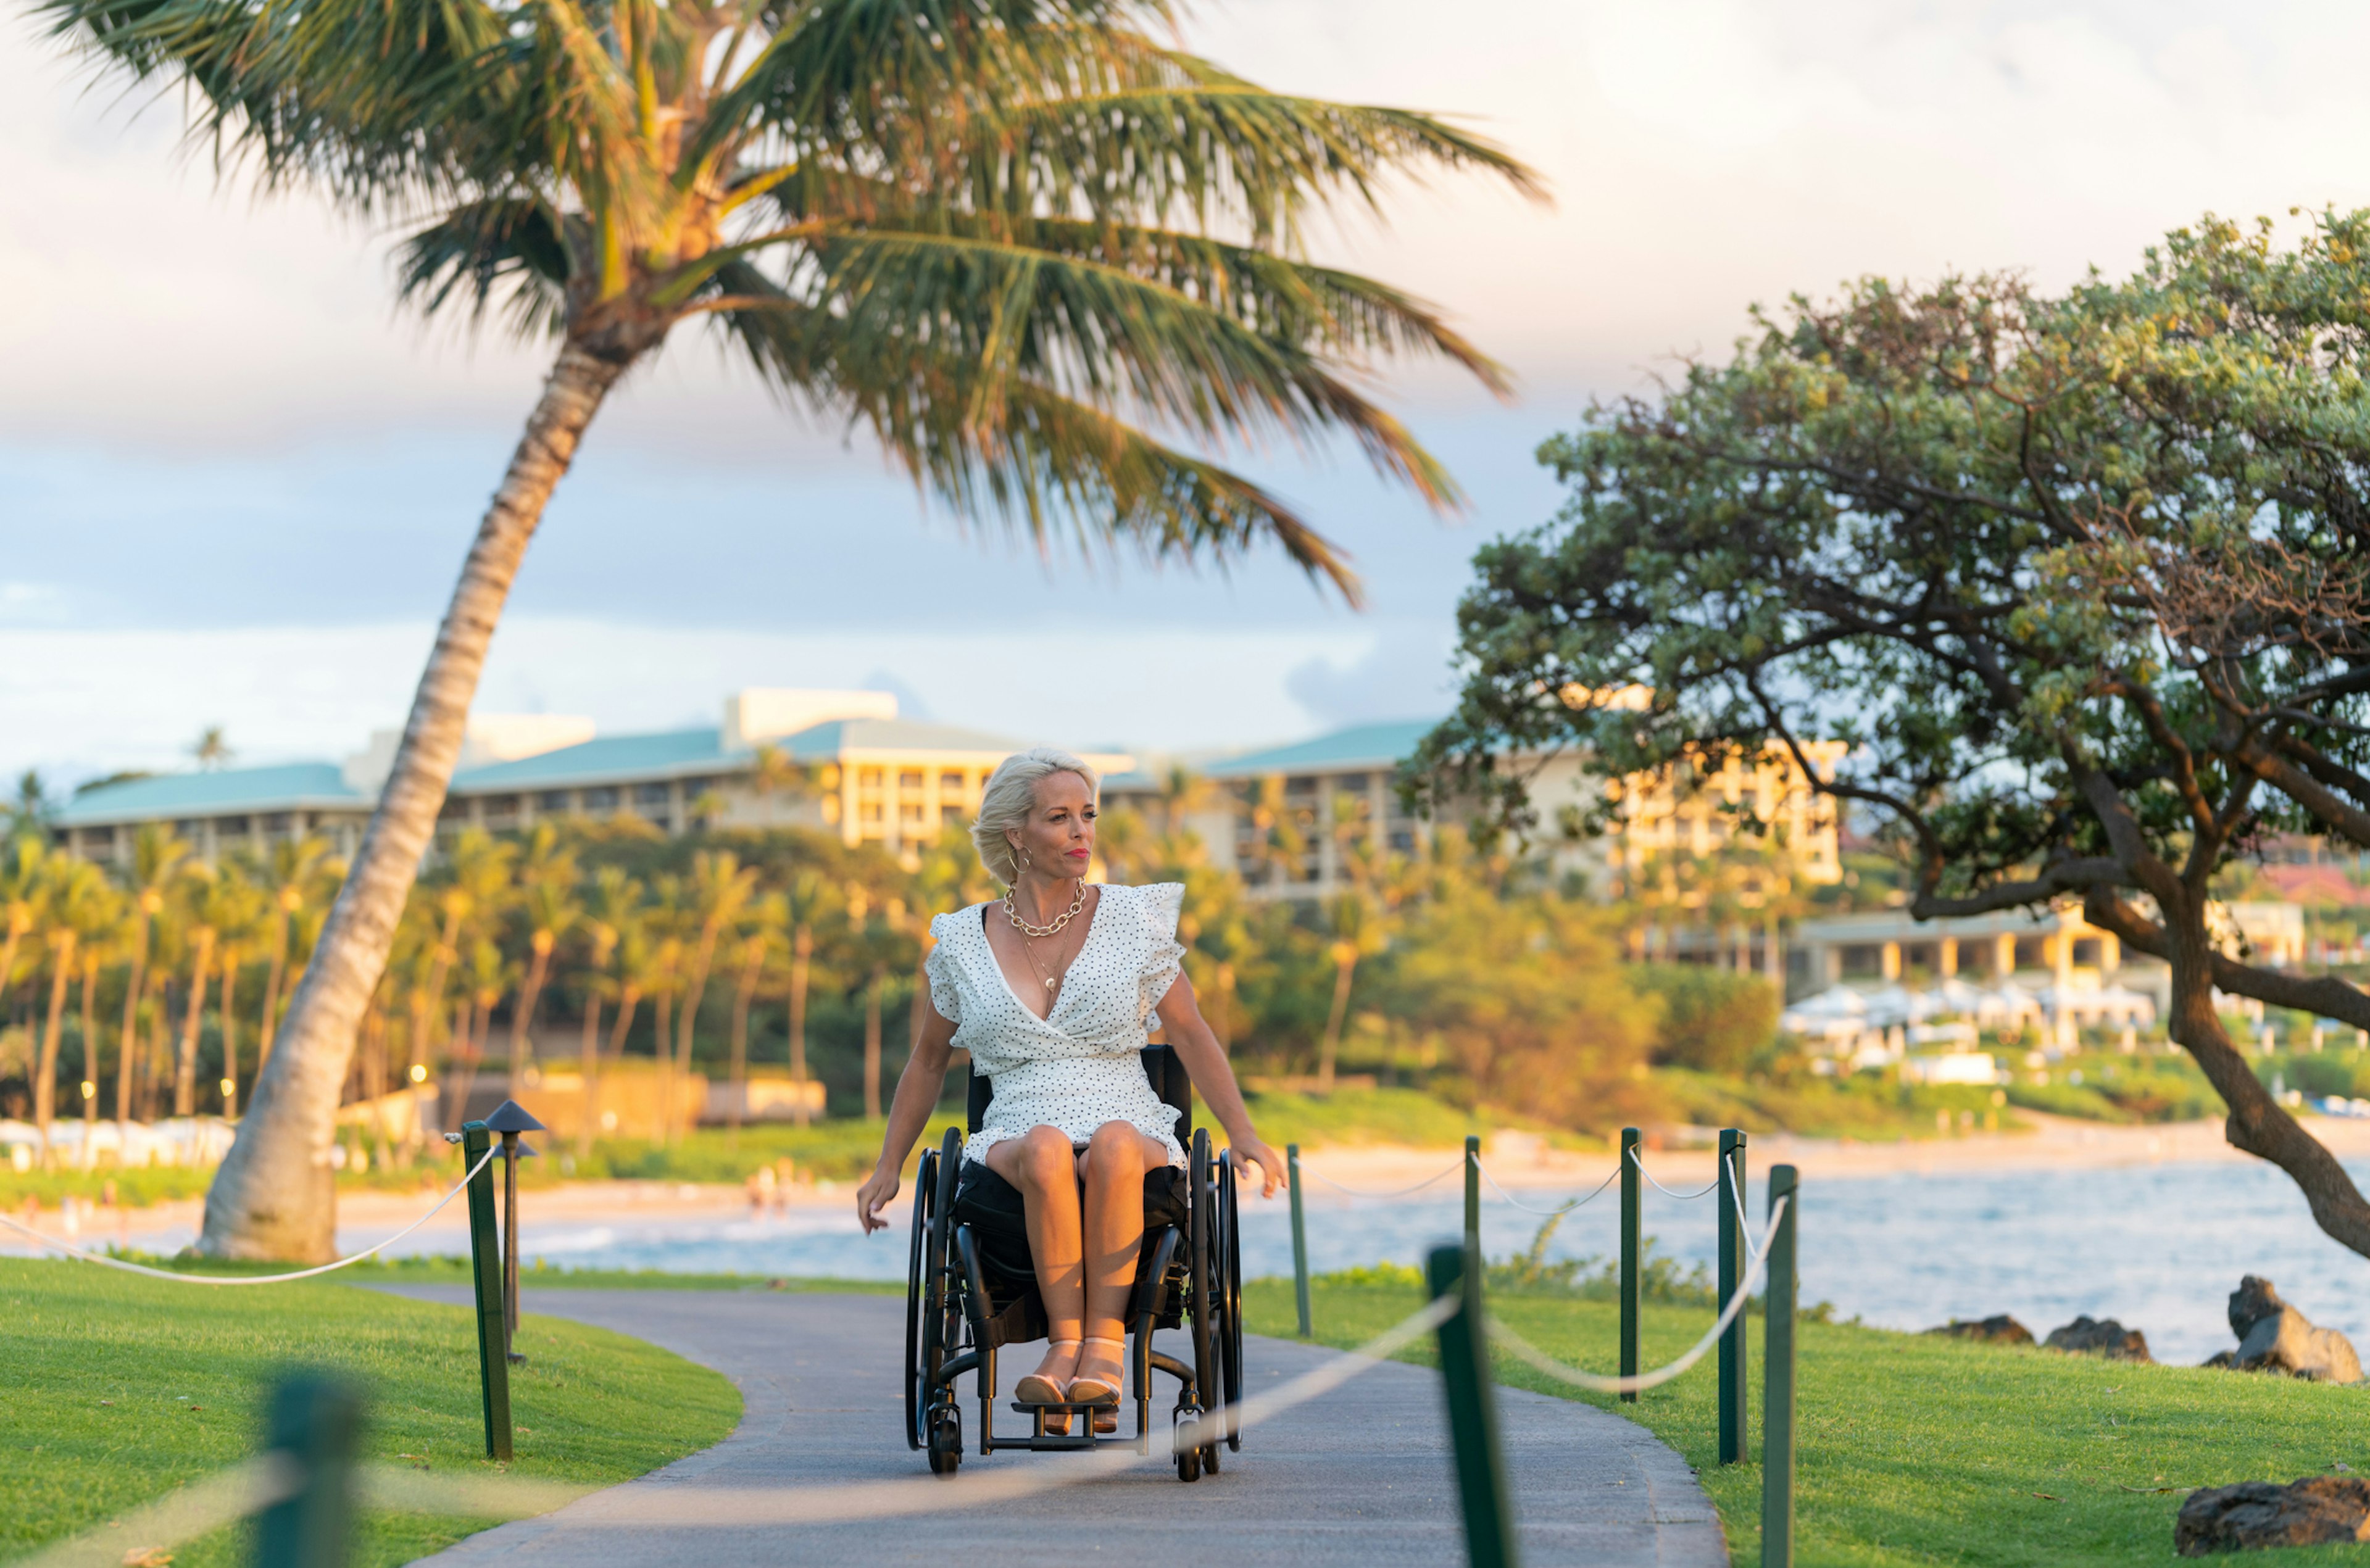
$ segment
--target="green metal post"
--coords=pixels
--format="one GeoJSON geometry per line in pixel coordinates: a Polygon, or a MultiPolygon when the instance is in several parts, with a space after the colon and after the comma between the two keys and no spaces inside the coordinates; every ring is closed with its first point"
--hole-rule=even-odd
{"type": "Polygon", "coordinates": [[[1306,1340],[1313,1336],[1311,1290],[1305,1226],[1303,1194],[1298,1147],[1294,1142],[1287,1145],[1290,1214],[1297,1313],[1298,1338],[1306,1340]]]}
{"type": "Polygon", "coordinates": [[[1465,1162],[1464,1228],[1465,1244],[1475,1259],[1475,1267],[1483,1266],[1480,1235],[1480,1139],[1469,1134],[1465,1140],[1464,1159],[1465,1162]]]}
{"type": "Polygon", "coordinates": [[[1494,1404],[1493,1381],[1482,1316],[1480,1262],[1477,1252],[1445,1244],[1429,1253],[1427,1273],[1432,1298],[1457,1295],[1461,1309],[1438,1327],[1437,1335],[1470,1568],[1518,1568],[1519,1553],[1512,1520],[1511,1496],[1494,1404]]]}
{"type": "Polygon", "coordinates": [[[285,1378],[273,1391],[268,1420],[268,1449],[296,1468],[301,1480],[298,1491],[259,1513],[254,1538],[256,1568],[341,1568],[348,1561],[352,1522],[354,1469],[359,1442],[362,1400],[358,1391],[343,1380],[321,1373],[299,1372],[285,1378]]]}
{"type": "Polygon", "coordinates": [[[1793,1568],[1794,1529],[1797,1244],[1800,1198],[1796,1167],[1780,1164],[1770,1168],[1767,1194],[1773,1215],[1780,1199],[1792,1199],[1775,1221],[1767,1243],[1765,1413],[1763,1448],[1762,1568],[1793,1568]]]}
{"type": "Polygon", "coordinates": [[[476,1171],[469,1180],[467,1197],[481,1375],[481,1396],[488,1457],[503,1462],[512,1459],[512,1431],[508,1384],[508,1335],[501,1250],[497,1230],[494,1180],[489,1164],[478,1165],[491,1145],[490,1131],[482,1120],[464,1124],[461,1145],[466,1167],[476,1171]]]}
{"type": "MultiPolygon", "coordinates": [[[[1746,1189],[1746,1134],[1739,1128],[1724,1128],[1719,1138],[1718,1290],[1721,1306],[1732,1299],[1746,1271],[1746,1253],[1742,1220],[1742,1197],[1746,1189]]],[[[1721,1464],[1740,1463],[1746,1454],[1748,1418],[1747,1344],[1745,1314],[1740,1311],[1719,1343],[1717,1461],[1721,1464]]]]}
{"type": "MultiPolygon", "coordinates": [[[[1625,1127],[1620,1139],[1619,1375],[1632,1378],[1640,1372],[1641,1232],[1642,1173],[1639,1129],[1625,1127]]],[[[1618,1396],[1621,1402],[1637,1402],[1639,1394],[1628,1391],[1618,1396]]]]}

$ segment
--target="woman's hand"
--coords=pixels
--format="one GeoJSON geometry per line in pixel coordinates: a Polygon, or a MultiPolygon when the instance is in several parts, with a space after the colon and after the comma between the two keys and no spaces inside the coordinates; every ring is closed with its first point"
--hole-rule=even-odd
{"type": "Polygon", "coordinates": [[[856,1201],[859,1222],[867,1234],[888,1226],[889,1222],[880,1212],[895,1199],[901,1190],[901,1170],[896,1166],[878,1165],[858,1189],[856,1201]]]}
{"type": "Polygon", "coordinates": [[[1260,1173],[1260,1195],[1262,1198],[1271,1198],[1286,1179],[1287,1169],[1283,1159],[1271,1148],[1255,1137],[1230,1142],[1236,1166],[1239,1172],[1245,1160],[1253,1162],[1260,1173]]]}

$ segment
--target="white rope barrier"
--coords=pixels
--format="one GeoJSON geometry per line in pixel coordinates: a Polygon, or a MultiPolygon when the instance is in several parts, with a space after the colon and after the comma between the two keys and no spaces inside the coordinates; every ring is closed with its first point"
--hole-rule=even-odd
{"type": "Polygon", "coordinates": [[[1545,1217],[1561,1216],[1582,1207],[1603,1194],[1620,1174],[1618,1166],[1595,1188],[1586,1195],[1554,1208],[1541,1208],[1526,1205],[1513,1196],[1487,1169],[1486,1165],[1477,1161],[1477,1167],[1483,1177],[1503,1200],[1519,1211],[1545,1217]]]}
{"type": "Polygon", "coordinates": [[[138,1561],[169,1562],[172,1549],[294,1496],[305,1482],[303,1466],[289,1453],[269,1453],[188,1483],[152,1502],[125,1512],[113,1523],[49,1546],[13,1563],[10,1568],[115,1568],[138,1561]]]}
{"type": "Polygon", "coordinates": [[[1513,1356],[1536,1370],[1585,1390],[1606,1393],[1641,1392],[1670,1381],[1685,1373],[1708,1353],[1736,1318],[1766,1271],[1766,1240],[1791,1202],[1791,1195],[1780,1196],[1773,1208],[1762,1248],[1753,1248],[1749,1230],[1743,1233],[1752,1265],[1709,1330],[1682,1356],[1662,1368],[1636,1375],[1605,1377],[1570,1367],[1532,1345],[1493,1315],[1488,1321],[1489,1331],[1513,1356]]]}
{"type": "Polygon", "coordinates": [[[1349,1187],[1311,1168],[1305,1160],[1300,1167],[1302,1174],[1310,1175],[1340,1192],[1355,1197],[1376,1199],[1386,1199],[1404,1196],[1430,1186],[1462,1169],[1464,1161],[1460,1158],[1458,1162],[1437,1173],[1409,1186],[1390,1191],[1375,1192],[1349,1187]]]}
{"type": "Polygon", "coordinates": [[[1717,1190],[1720,1185],[1718,1177],[1707,1187],[1692,1192],[1681,1193],[1663,1186],[1644,1165],[1639,1150],[1633,1147],[1628,1155],[1645,1180],[1658,1190],[1674,1198],[1684,1200],[1694,1200],[1708,1195],[1717,1190]]]}
{"type": "Polygon", "coordinates": [[[81,1249],[32,1229],[0,1212],[0,1224],[29,1237],[44,1246],[82,1261],[131,1273],[173,1281],[217,1287],[276,1284],[321,1276],[362,1261],[418,1230],[459,1195],[500,1150],[492,1147],[461,1180],[412,1224],[371,1247],[332,1263],[304,1270],[271,1276],[213,1276],[155,1268],[81,1249]]]}
{"type": "MultiPolygon", "coordinates": [[[[765,1490],[692,1484],[595,1488],[511,1476],[431,1475],[396,1466],[366,1465],[359,1471],[358,1500],[363,1506],[484,1519],[525,1518],[573,1505],[572,1523],[625,1528],[783,1528],[857,1522],[982,1506],[1111,1478],[1139,1466],[1170,1463],[1173,1455],[1156,1444],[1147,1456],[1123,1447],[1094,1450],[1059,1466],[1010,1467],[949,1477],[913,1476],[866,1482],[765,1490]]],[[[164,1551],[294,1495],[304,1480],[301,1467],[287,1455],[266,1455],[189,1485],[107,1526],[56,1544],[10,1568],[118,1568],[136,1551],[164,1551]]],[[[1363,1344],[1271,1390],[1229,1407],[1230,1429],[1245,1430],[1324,1395],[1384,1364],[1401,1348],[1436,1329],[1460,1310],[1459,1297],[1442,1297],[1363,1344]]],[[[1194,1447],[1206,1438],[1201,1424],[1179,1426],[1177,1443],[1194,1447]]],[[[1214,1428],[1217,1412],[1201,1418],[1214,1428]]]]}

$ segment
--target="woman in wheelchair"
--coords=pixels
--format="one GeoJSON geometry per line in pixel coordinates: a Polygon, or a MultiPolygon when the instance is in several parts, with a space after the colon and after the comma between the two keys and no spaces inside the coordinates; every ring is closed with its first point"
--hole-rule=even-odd
{"type": "Polygon", "coordinates": [[[1081,760],[1047,747],[1009,757],[988,780],[972,833],[984,868],[1009,889],[1003,898],[934,918],[927,1009],[892,1102],[880,1161],[857,1195],[857,1216],[868,1232],[888,1225],[880,1211],[899,1194],[902,1166],[940,1096],[954,1047],[965,1048],[994,1091],[981,1125],[964,1145],[960,1207],[999,1208],[1017,1196],[1049,1333],[1042,1360],[1013,1388],[1020,1403],[1117,1405],[1124,1376],[1126,1318],[1149,1211],[1182,1210],[1186,1157],[1176,1133],[1177,1114],[1154,1093],[1139,1053],[1156,1026],[1229,1138],[1236,1160],[1257,1163],[1263,1196],[1272,1196],[1283,1175],[1279,1156],[1257,1137],[1221,1046],[1199,1012],[1176,933],[1183,887],[1087,885],[1096,833],[1096,775],[1081,760]]]}

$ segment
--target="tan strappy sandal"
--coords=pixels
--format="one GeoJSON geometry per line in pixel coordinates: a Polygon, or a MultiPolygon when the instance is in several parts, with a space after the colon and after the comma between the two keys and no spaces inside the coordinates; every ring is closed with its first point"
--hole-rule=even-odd
{"type": "MultiPolygon", "coordinates": [[[[1060,1382],[1052,1378],[1033,1373],[1019,1379],[1014,1386],[1014,1400],[1024,1404],[1056,1404],[1068,1402],[1070,1398],[1060,1382]]],[[[1079,1345],[1081,1342],[1076,1340],[1049,1340],[1049,1355],[1066,1346],[1079,1345]]]]}
{"type": "MultiPolygon", "coordinates": [[[[1121,1397],[1121,1383],[1124,1379],[1125,1340],[1087,1335],[1083,1346],[1100,1345],[1113,1346],[1118,1353],[1110,1358],[1121,1365],[1122,1370],[1112,1379],[1089,1376],[1076,1377],[1068,1383],[1067,1397],[1069,1402],[1116,1406],[1121,1397]]],[[[1082,1361],[1087,1353],[1082,1348],[1082,1361]]]]}

